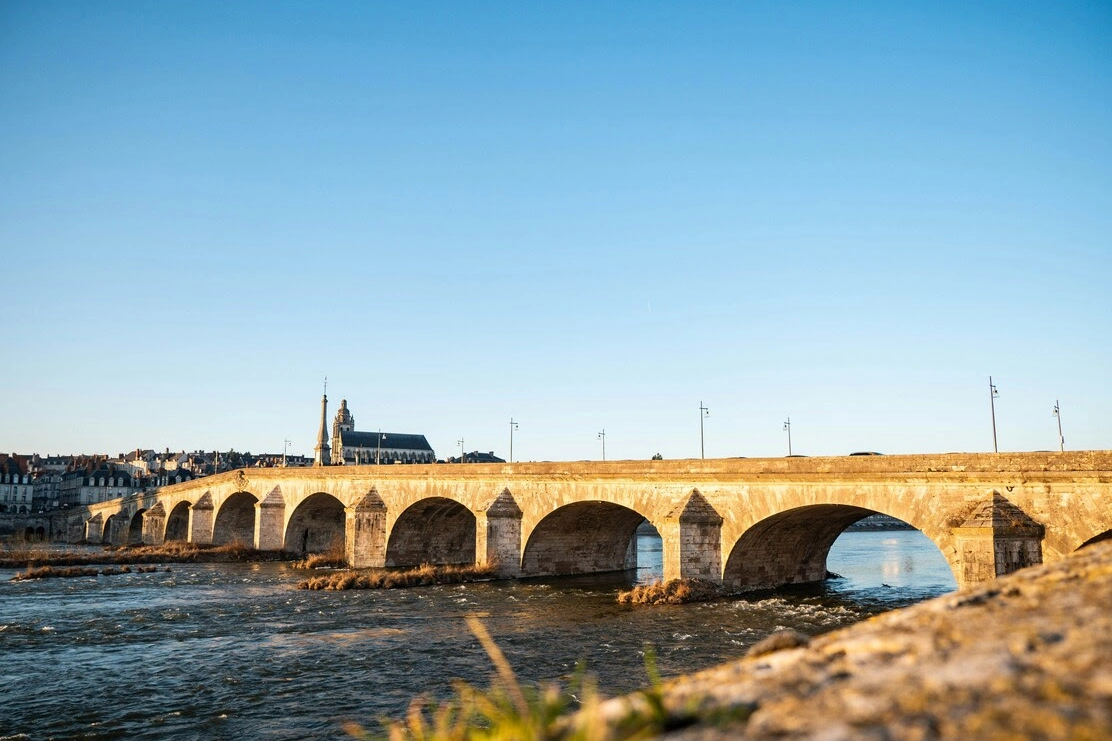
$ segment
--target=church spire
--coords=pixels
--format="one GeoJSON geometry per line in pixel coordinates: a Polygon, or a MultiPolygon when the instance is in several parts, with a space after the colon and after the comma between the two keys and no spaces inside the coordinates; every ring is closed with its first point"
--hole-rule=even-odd
{"type": "Polygon", "coordinates": [[[317,444],[315,448],[314,466],[328,466],[331,462],[331,455],[327,432],[327,378],[325,378],[324,387],[324,394],[322,397],[322,405],[321,418],[318,436],[317,444]]]}

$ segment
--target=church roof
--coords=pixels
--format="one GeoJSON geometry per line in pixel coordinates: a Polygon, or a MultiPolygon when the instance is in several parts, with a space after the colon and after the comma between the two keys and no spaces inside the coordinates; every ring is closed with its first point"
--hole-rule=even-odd
{"type": "MultiPolygon", "coordinates": [[[[385,432],[380,446],[384,449],[397,450],[415,450],[433,452],[424,435],[414,434],[404,434],[385,432]]],[[[345,431],[341,430],[340,435],[341,444],[345,447],[354,447],[371,449],[379,447],[378,432],[345,431]]]]}

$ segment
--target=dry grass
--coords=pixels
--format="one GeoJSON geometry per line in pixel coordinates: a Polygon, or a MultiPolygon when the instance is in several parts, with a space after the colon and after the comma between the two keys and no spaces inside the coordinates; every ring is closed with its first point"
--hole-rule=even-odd
{"type": "Polygon", "coordinates": [[[617,601],[623,604],[647,604],[651,605],[670,604],[680,604],[710,600],[723,596],[724,592],[720,586],[711,582],[697,579],[673,579],[666,583],[659,581],[649,585],[638,586],[629,591],[623,591],[618,594],[617,601]]]}
{"type": "Polygon", "coordinates": [[[27,568],[37,566],[79,566],[97,564],[110,564],[114,565],[177,562],[234,562],[287,560],[290,555],[280,552],[258,551],[248,545],[238,542],[221,546],[203,546],[191,543],[173,541],[160,546],[147,546],[143,545],[110,547],[98,552],[67,552],[41,548],[7,551],[0,554],[0,568],[27,568]]]}
{"type": "MultiPolygon", "coordinates": [[[[10,581],[18,581],[53,578],[70,578],[102,575],[108,576],[132,573],[133,569],[129,565],[118,568],[110,567],[99,570],[95,568],[80,566],[61,567],[49,566],[40,566],[30,568],[13,576],[10,581]]],[[[159,571],[158,567],[152,566],[140,566],[133,570],[137,573],[150,573],[159,571]]],[[[170,571],[167,567],[164,571],[170,571]]]]}
{"type": "Polygon", "coordinates": [[[292,564],[293,568],[304,569],[331,568],[345,568],[348,566],[345,549],[341,546],[335,547],[326,552],[309,554],[303,559],[292,564]]]}
{"type": "Polygon", "coordinates": [[[80,567],[64,567],[42,566],[30,568],[13,576],[10,581],[19,581],[36,579],[59,578],[67,578],[87,576],[95,576],[99,573],[96,568],[80,567]]]}
{"type": "Polygon", "coordinates": [[[299,589],[336,591],[354,589],[387,589],[440,584],[465,583],[494,579],[496,575],[496,568],[491,565],[432,565],[426,564],[416,568],[396,571],[377,570],[373,571],[349,571],[311,578],[298,583],[299,589]]]}

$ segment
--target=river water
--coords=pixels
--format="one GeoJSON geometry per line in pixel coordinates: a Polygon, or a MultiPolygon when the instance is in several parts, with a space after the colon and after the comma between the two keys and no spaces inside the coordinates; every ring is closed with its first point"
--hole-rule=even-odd
{"type": "Polygon", "coordinates": [[[480,616],[523,682],[567,679],[582,660],[608,696],[645,686],[643,647],[651,645],[665,677],[700,669],[743,655],[747,647],[783,627],[814,635],[954,589],[953,575],[935,546],[917,531],[845,532],[831,550],[827,568],[843,576],[821,586],[762,593],[742,598],[678,606],[620,606],[614,601],[617,590],[660,577],[660,538],[638,535],[640,569],[626,574],[376,591],[314,592],[295,589],[305,574],[284,564],[173,564],[169,572],[11,582],[12,570],[0,570],[0,739],[331,739],[343,737],[340,722],[352,719],[374,729],[380,716],[399,717],[416,694],[448,697],[455,677],[486,687],[492,672],[490,662],[464,623],[466,615],[480,616]]]}

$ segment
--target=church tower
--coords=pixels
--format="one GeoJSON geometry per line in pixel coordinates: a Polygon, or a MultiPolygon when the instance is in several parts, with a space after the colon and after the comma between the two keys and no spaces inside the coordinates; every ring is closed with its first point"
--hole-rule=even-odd
{"type": "Polygon", "coordinates": [[[318,436],[317,444],[314,449],[314,466],[327,466],[331,464],[331,455],[327,432],[327,397],[326,392],[322,397],[322,405],[321,418],[318,436]]]}
{"type": "Polygon", "coordinates": [[[343,432],[354,432],[354,419],[347,407],[346,399],[342,399],[340,407],[335,417],[332,428],[332,465],[344,465],[344,453],[343,432]]]}

